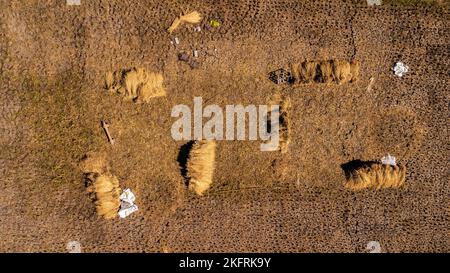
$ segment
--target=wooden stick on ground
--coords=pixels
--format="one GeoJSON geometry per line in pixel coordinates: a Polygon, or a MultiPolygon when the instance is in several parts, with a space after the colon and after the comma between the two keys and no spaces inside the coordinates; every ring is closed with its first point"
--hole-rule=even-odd
{"type": "Polygon", "coordinates": [[[101,123],[104,130],[107,136],[108,140],[111,144],[114,144],[114,140],[111,136],[108,129],[109,128],[109,124],[108,124],[104,121],[102,119],[101,123]]]}

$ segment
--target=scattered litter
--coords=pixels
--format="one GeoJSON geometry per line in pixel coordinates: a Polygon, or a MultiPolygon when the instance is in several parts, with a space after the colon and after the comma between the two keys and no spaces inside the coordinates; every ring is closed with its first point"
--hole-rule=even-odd
{"type": "Polygon", "coordinates": [[[179,41],[178,37],[175,37],[174,39],[170,41],[171,44],[177,46],[175,45],[179,45],[179,41]]]}
{"type": "Polygon", "coordinates": [[[220,22],[218,20],[212,19],[213,20],[210,20],[209,24],[211,25],[209,26],[216,28],[220,26],[220,22]]]}
{"type": "Polygon", "coordinates": [[[200,26],[196,26],[195,28],[194,26],[194,31],[197,32],[201,32],[201,27],[200,26]]]}
{"type": "Polygon", "coordinates": [[[135,195],[133,194],[129,188],[126,188],[120,196],[121,203],[120,208],[118,215],[122,218],[124,218],[128,216],[139,209],[134,203],[135,199],[135,195]]]}
{"type": "Polygon", "coordinates": [[[394,67],[393,69],[396,76],[401,77],[406,73],[408,72],[409,68],[408,66],[401,62],[397,62],[394,67]]]}
{"type": "Polygon", "coordinates": [[[396,159],[395,157],[390,155],[389,153],[388,155],[381,158],[381,160],[382,164],[394,166],[396,166],[396,159]]]}
{"type": "Polygon", "coordinates": [[[382,5],[382,0],[367,0],[368,7],[369,6],[374,6],[374,5],[378,6],[382,5]]]}
{"type": "Polygon", "coordinates": [[[104,121],[102,119],[101,123],[104,130],[107,136],[108,140],[112,145],[114,144],[114,140],[111,136],[109,130],[109,124],[108,124],[104,121]]]}
{"type": "Polygon", "coordinates": [[[193,55],[196,59],[198,56],[198,51],[196,50],[193,51],[193,55]]]}
{"type": "Polygon", "coordinates": [[[189,61],[189,57],[188,54],[187,54],[183,52],[178,54],[178,59],[181,61],[187,62],[189,61]]]}
{"type": "Polygon", "coordinates": [[[196,11],[193,11],[193,12],[181,16],[175,19],[172,24],[168,29],[168,32],[171,33],[177,29],[182,23],[189,23],[193,24],[198,23],[200,22],[202,18],[200,14],[196,11]]]}
{"type": "Polygon", "coordinates": [[[211,63],[219,59],[218,53],[217,49],[209,48],[202,48],[198,51],[200,51],[200,56],[204,56],[206,57],[204,61],[207,63],[211,63]],[[211,57],[213,58],[208,58],[211,57]]]}
{"type": "MultiPolygon", "coordinates": [[[[190,68],[193,69],[198,68],[200,64],[196,60],[192,60],[187,53],[183,52],[182,52],[178,54],[178,60],[185,62],[188,64],[189,64],[190,68]]],[[[193,52],[194,56],[195,56],[195,51],[194,54],[193,52]]],[[[198,58],[198,54],[197,52],[197,56],[198,58]]]]}
{"type": "Polygon", "coordinates": [[[194,60],[193,60],[189,62],[189,65],[191,69],[195,69],[199,67],[200,66],[199,62],[198,62],[194,60]]]}
{"type": "Polygon", "coordinates": [[[66,4],[69,5],[81,5],[81,0],[66,0],[66,4]]]}

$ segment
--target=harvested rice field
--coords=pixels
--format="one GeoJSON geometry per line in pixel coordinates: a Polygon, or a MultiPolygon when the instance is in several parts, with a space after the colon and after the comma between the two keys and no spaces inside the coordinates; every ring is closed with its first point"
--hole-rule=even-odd
{"type": "Polygon", "coordinates": [[[29,1],[6,0],[0,3],[0,252],[67,252],[74,241],[86,252],[369,252],[374,241],[380,244],[380,252],[450,252],[449,120],[450,112],[450,22],[448,1],[284,0],[199,0],[163,1],[143,0],[79,1],[81,5],[68,5],[65,0],[29,1]],[[249,113],[241,119],[232,113],[233,106],[249,113]],[[383,2],[377,6],[367,2],[383,2]]]}

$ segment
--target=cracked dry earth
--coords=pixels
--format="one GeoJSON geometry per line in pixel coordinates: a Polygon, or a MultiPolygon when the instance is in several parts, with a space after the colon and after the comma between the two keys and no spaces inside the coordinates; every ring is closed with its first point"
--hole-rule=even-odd
{"type": "Polygon", "coordinates": [[[64,1],[4,1],[0,2],[0,83],[1,89],[0,130],[0,252],[65,252],[68,241],[79,241],[84,252],[365,252],[369,241],[379,241],[382,252],[449,252],[449,139],[448,128],[449,106],[449,19],[447,6],[386,6],[368,7],[365,1],[82,1],[81,6],[67,6],[64,1]],[[259,141],[219,141],[217,147],[216,167],[212,187],[201,197],[191,194],[185,185],[177,159],[181,148],[186,142],[172,140],[170,133],[172,107],[178,104],[193,105],[193,96],[202,96],[205,104],[266,104],[276,92],[290,99],[291,140],[287,152],[259,152],[259,141]],[[136,194],[139,211],[124,219],[105,220],[98,217],[88,196],[78,164],[86,153],[97,150],[107,152],[111,170],[118,178],[123,189],[129,187],[136,194]],[[362,62],[359,82],[340,85],[276,85],[267,78],[270,72],[304,60],[353,59],[362,62]],[[408,168],[406,183],[401,189],[349,191],[342,186],[345,179],[341,165],[353,160],[377,160],[388,152],[408,168]],[[103,85],[105,72],[140,66],[163,73],[167,95],[143,104],[128,102],[105,91],[103,85]],[[204,16],[201,33],[194,31],[193,26],[183,25],[171,35],[165,31],[179,13],[196,10],[204,16]],[[178,53],[200,51],[197,70],[178,60],[178,53]],[[411,68],[403,78],[396,77],[390,69],[399,59],[411,68]],[[107,120],[116,143],[112,146],[107,142],[99,120],[107,120]],[[216,19],[222,23],[217,29],[208,26],[209,19],[216,19]],[[176,47],[169,42],[176,36],[181,42],[176,47]]]}

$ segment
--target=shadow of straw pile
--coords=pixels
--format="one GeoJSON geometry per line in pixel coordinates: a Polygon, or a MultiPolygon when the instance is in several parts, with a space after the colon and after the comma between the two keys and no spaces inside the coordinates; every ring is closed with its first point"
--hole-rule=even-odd
{"type": "Polygon", "coordinates": [[[344,188],[355,191],[369,188],[378,190],[388,188],[399,188],[405,183],[406,177],[406,167],[401,165],[394,166],[372,161],[364,161],[357,160],[346,163],[341,166],[345,173],[346,177],[346,181],[344,184],[344,188]]]}
{"type": "Polygon", "coordinates": [[[121,190],[118,179],[110,173],[107,165],[105,153],[88,153],[85,159],[80,163],[80,167],[85,175],[85,179],[88,193],[91,194],[91,199],[95,202],[97,214],[106,219],[110,219],[115,218],[120,207],[120,198],[119,198],[121,190]]]}

